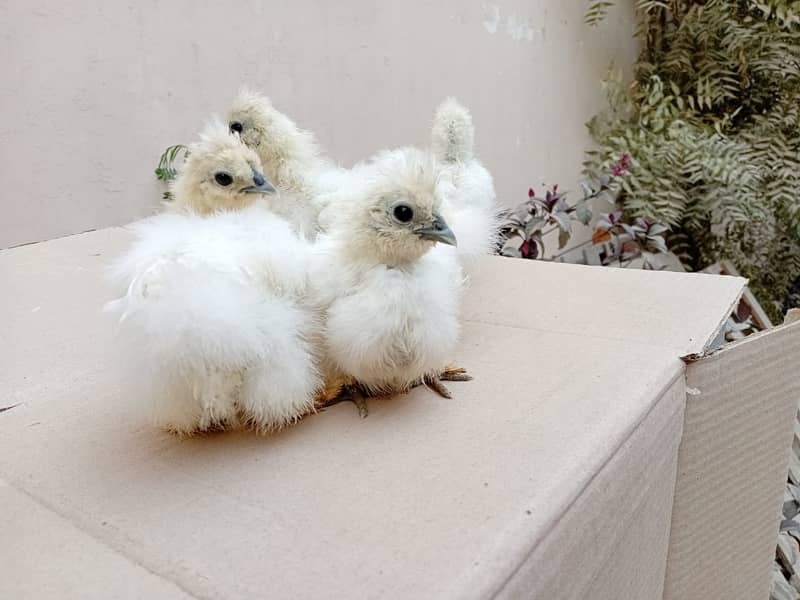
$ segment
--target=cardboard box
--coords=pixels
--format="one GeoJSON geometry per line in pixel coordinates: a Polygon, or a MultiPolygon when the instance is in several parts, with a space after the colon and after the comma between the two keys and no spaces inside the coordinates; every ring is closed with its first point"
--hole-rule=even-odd
{"type": "Polygon", "coordinates": [[[243,431],[181,440],[150,428],[110,356],[112,332],[98,309],[109,297],[101,276],[103,266],[129,242],[127,231],[115,228],[0,252],[0,407],[17,405],[0,413],[0,598],[532,598],[555,599],[766,598],[798,392],[798,369],[792,369],[800,340],[800,328],[791,326],[763,334],[685,365],[680,356],[704,355],[745,285],[740,278],[595,268],[487,257],[466,299],[463,340],[455,359],[475,376],[473,383],[451,384],[455,399],[446,401],[421,388],[389,401],[373,401],[369,418],[362,421],[350,405],[340,405],[278,435],[261,438],[243,431]]]}

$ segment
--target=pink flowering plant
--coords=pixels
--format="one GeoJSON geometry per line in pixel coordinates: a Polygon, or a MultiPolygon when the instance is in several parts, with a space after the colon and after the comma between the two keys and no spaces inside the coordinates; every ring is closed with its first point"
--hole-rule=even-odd
{"type": "Polygon", "coordinates": [[[504,213],[502,232],[504,243],[501,255],[531,259],[542,259],[545,254],[545,236],[552,232],[558,232],[559,249],[564,248],[571,238],[573,223],[577,221],[585,226],[589,225],[593,215],[588,201],[599,196],[587,189],[582,200],[574,204],[568,202],[565,193],[558,191],[558,186],[554,185],[551,189],[547,190],[543,198],[538,197],[532,188],[528,193],[528,200],[522,203],[512,210],[504,213]]]}
{"type": "Polygon", "coordinates": [[[600,265],[628,267],[634,260],[641,259],[643,268],[656,268],[651,258],[656,254],[668,252],[664,235],[669,231],[665,226],[642,218],[626,219],[621,211],[599,214],[589,240],[564,252],[574,232],[573,226],[589,227],[594,217],[591,205],[595,200],[604,199],[615,205],[614,184],[629,174],[633,158],[625,152],[612,167],[610,176],[603,177],[601,181],[583,183],[581,187],[583,194],[581,199],[574,203],[569,202],[566,194],[555,185],[541,197],[531,188],[528,193],[528,199],[513,209],[504,212],[499,251],[500,255],[529,259],[558,259],[575,249],[588,245],[601,246],[598,253],[600,265]],[[545,241],[557,232],[559,253],[548,256],[545,241]]]}

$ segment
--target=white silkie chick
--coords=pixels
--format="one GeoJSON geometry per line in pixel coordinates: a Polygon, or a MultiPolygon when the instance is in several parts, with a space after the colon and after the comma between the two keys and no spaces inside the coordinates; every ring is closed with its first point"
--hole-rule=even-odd
{"type": "MultiPolygon", "coordinates": [[[[296,236],[287,222],[269,211],[268,200],[242,209],[206,215],[165,213],[133,226],[136,240],[111,272],[125,294],[107,307],[119,317],[119,356],[145,385],[145,397],[152,399],[153,419],[159,426],[179,434],[190,434],[244,424],[262,432],[283,428],[310,412],[321,383],[310,343],[315,327],[314,314],[303,306],[307,283],[307,244],[296,236]]],[[[209,132],[192,150],[192,161],[187,163],[175,188],[178,201],[192,206],[235,205],[234,198],[250,187],[268,191],[248,149],[225,128],[209,132]]]]}
{"type": "MultiPolygon", "coordinates": [[[[459,313],[464,277],[456,247],[456,237],[442,215],[442,204],[437,192],[439,172],[430,155],[411,148],[382,153],[373,162],[359,168],[359,174],[342,193],[346,198],[329,232],[320,236],[315,246],[311,277],[314,296],[325,317],[322,333],[324,350],[323,372],[331,393],[339,383],[370,394],[404,392],[419,384],[425,384],[444,396],[450,397],[441,380],[469,380],[461,369],[448,370],[444,367],[452,357],[459,334],[459,313]]],[[[348,399],[356,401],[362,416],[366,416],[366,407],[359,395],[348,399]]]]}
{"type": "Polygon", "coordinates": [[[256,151],[264,167],[266,176],[276,185],[279,197],[272,201],[272,209],[292,223],[298,232],[310,239],[315,239],[319,229],[318,217],[327,192],[337,189],[347,176],[347,170],[337,167],[321,156],[315,137],[311,132],[301,129],[287,116],[276,109],[268,98],[254,91],[243,89],[235,99],[227,113],[227,119],[230,130],[239,135],[244,143],[256,151]]]}
{"type": "Polygon", "coordinates": [[[320,237],[314,280],[328,314],[325,336],[327,352],[325,406],[344,398],[355,401],[363,417],[367,408],[360,390],[372,393],[403,391],[422,382],[448,398],[449,393],[440,380],[463,381],[471,379],[463,369],[444,367],[458,337],[458,310],[468,274],[474,270],[479,256],[494,253],[500,223],[492,177],[474,155],[474,128],[469,111],[454,99],[446,99],[437,109],[431,133],[431,153],[408,148],[384,152],[352,170],[349,184],[333,195],[327,212],[332,224],[330,234],[320,237]],[[406,204],[416,217],[406,225],[391,212],[396,208],[404,212],[406,204]],[[336,391],[344,385],[346,396],[335,398],[336,391]]]}

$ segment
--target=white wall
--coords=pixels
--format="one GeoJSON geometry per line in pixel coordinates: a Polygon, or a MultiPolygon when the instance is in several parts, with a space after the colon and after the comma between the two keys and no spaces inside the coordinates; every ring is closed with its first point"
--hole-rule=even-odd
{"type": "Polygon", "coordinates": [[[495,176],[502,202],[511,205],[524,198],[529,186],[549,182],[576,183],[587,138],[584,123],[604,103],[599,81],[611,60],[628,65],[634,57],[631,8],[616,10],[604,26],[594,30],[582,24],[586,2],[553,0],[331,1],[326,0],[198,2],[188,1],[0,0],[0,182],[0,248],[123,223],[151,213],[162,192],[152,173],[160,153],[169,144],[191,140],[209,112],[221,113],[243,81],[261,88],[303,126],[315,131],[327,152],[346,165],[382,147],[425,143],[434,106],[446,95],[455,95],[473,109],[479,152],[495,176]]]}

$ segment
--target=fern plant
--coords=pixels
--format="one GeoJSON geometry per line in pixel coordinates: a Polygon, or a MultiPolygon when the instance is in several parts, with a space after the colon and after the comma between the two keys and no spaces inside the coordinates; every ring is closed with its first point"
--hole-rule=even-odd
{"type": "MultiPolygon", "coordinates": [[[[587,124],[598,147],[588,153],[585,168],[589,177],[606,170],[623,151],[632,155],[631,176],[619,181],[618,199],[627,214],[656,220],[670,227],[669,245],[689,269],[699,269],[722,259],[731,259],[751,282],[751,286],[772,317],[779,322],[786,307],[788,289],[800,274],[800,0],[636,0],[641,49],[632,86],[624,85],[619,70],[612,70],[606,82],[608,109],[587,124]]],[[[587,23],[598,25],[611,3],[591,1],[587,13],[587,23]]]]}
{"type": "MultiPolygon", "coordinates": [[[[155,174],[158,180],[168,183],[176,178],[177,174],[177,170],[176,163],[182,155],[184,161],[188,157],[189,153],[188,147],[180,144],[170,146],[164,151],[160,157],[159,162],[155,170],[155,174]]],[[[163,200],[170,200],[172,196],[170,191],[168,190],[163,193],[163,200]]]]}

